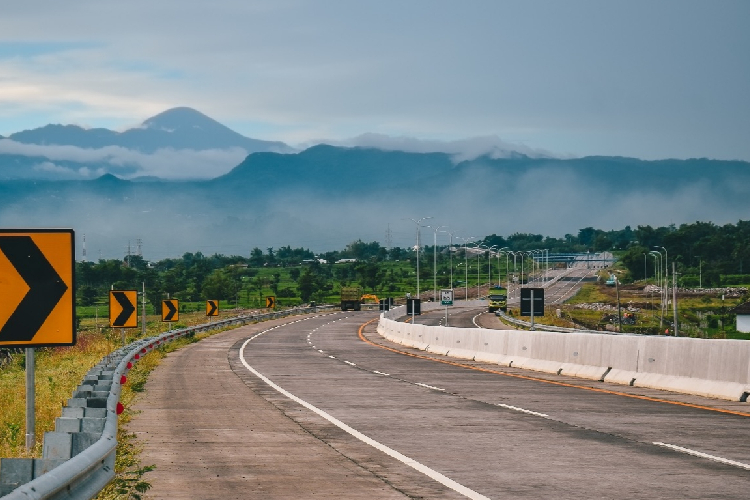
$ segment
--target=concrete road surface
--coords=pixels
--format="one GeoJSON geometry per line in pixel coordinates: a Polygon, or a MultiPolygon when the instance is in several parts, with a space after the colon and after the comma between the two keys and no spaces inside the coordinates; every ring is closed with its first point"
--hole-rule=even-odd
{"type": "Polygon", "coordinates": [[[376,314],[348,312],[263,323],[225,332],[169,355],[151,377],[130,428],[144,446],[143,464],[157,464],[157,470],[146,477],[153,485],[150,497],[175,499],[398,498],[551,498],[746,499],[750,490],[750,405],[609,385],[449,359],[399,347],[381,340],[367,322],[376,314]]]}

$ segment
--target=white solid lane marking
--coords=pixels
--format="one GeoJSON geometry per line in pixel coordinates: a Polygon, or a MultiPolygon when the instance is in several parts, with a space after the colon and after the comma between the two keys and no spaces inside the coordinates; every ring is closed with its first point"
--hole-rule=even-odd
{"type": "Polygon", "coordinates": [[[348,361],[344,361],[345,363],[350,365],[352,366],[356,366],[356,364],[352,362],[348,361]]]}
{"type": "Polygon", "coordinates": [[[504,404],[496,404],[496,407],[497,406],[508,409],[537,416],[546,418],[550,416],[549,415],[524,409],[522,408],[504,404]]]}
{"type": "Polygon", "coordinates": [[[422,383],[415,383],[415,385],[439,391],[445,391],[445,389],[440,388],[429,385],[422,383]]]}
{"type": "Polygon", "coordinates": [[[690,455],[715,461],[720,463],[745,469],[750,471],[750,464],[747,464],[704,453],[678,446],[660,442],[655,442],[652,444],[690,455]]]}
{"type": "Polygon", "coordinates": [[[287,391],[273,382],[248,364],[244,357],[244,351],[248,343],[255,338],[265,332],[262,332],[244,341],[239,353],[240,360],[245,367],[252,373],[278,392],[308,409],[363,442],[386,454],[464,496],[473,500],[490,500],[489,498],[468,488],[436,471],[363,434],[320,409],[287,391]]]}
{"type": "Polygon", "coordinates": [[[384,376],[390,376],[390,374],[381,372],[376,370],[374,371],[373,372],[373,373],[384,376]]]}

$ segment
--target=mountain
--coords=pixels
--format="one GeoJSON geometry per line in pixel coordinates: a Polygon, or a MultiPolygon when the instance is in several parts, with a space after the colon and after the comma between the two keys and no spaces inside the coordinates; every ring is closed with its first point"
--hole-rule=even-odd
{"type": "Polygon", "coordinates": [[[449,155],[442,153],[410,153],[399,151],[385,151],[373,148],[346,148],[320,144],[293,155],[284,155],[273,153],[257,153],[250,155],[230,172],[211,181],[212,185],[222,188],[244,189],[248,186],[262,186],[266,190],[287,189],[299,189],[323,191],[329,194],[334,190],[345,193],[353,193],[415,183],[426,178],[447,174],[454,166],[449,155]]]}
{"type": "Polygon", "coordinates": [[[84,148],[102,148],[108,146],[118,146],[146,153],[151,153],[164,148],[201,150],[212,149],[243,148],[249,153],[263,151],[290,153],[293,149],[282,142],[257,140],[245,137],[190,107],[176,107],[163,112],[144,121],[140,127],[129,129],[121,133],[101,128],[87,129],[74,125],[47,125],[43,127],[11,134],[8,138],[20,143],[42,145],[66,145],[84,148]]]}

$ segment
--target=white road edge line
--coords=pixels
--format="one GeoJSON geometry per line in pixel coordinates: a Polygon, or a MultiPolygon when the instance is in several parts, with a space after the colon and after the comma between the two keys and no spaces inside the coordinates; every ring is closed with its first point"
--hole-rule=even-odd
{"type": "Polygon", "coordinates": [[[690,455],[715,461],[724,464],[750,470],[750,464],[747,464],[700,452],[690,449],[682,447],[661,442],[653,442],[653,444],[659,446],[690,455]]]}
{"type": "Polygon", "coordinates": [[[481,311],[479,314],[475,315],[472,319],[472,323],[478,328],[484,329],[482,328],[485,328],[481,326],[476,323],[476,318],[482,314],[481,311]]]}
{"type": "Polygon", "coordinates": [[[308,409],[354,437],[408,466],[422,473],[458,493],[473,500],[490,500],[489,497],[484,496],[430,468],[382,444],[363,434],[320,409],[292,394],[276,384],[248,364],[244,357],[244,350],[248,343],[259,335],[259,334],[246,340],[243,344],[239,352],[240,361],[248,370],[278,392],[308,409]]]}

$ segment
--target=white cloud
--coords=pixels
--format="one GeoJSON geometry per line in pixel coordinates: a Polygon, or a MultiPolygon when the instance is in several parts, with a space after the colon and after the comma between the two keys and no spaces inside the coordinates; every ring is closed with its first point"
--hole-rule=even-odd
{"type": "Polygon", "coordinates": [[[68,175],[75,174],[75,172],[69,169],[55,164],[51,162],[45,161],[34,166],[33,169],[37,171],[68,175]]]}
{"type": "Polygon", "coordinates": [[[427,153],[440,152],[449,154],[455,163],[474,159],[480,156],[486,155],[494,159],[511,157],[514,152],[523,154],[533,158],[550,157],[556,157],[553,153],[540,149],[531,148],[521,144],[514,144],[507,142],[496,136],[477,137],[451,141],[427,140],[410,137],[392,137],[384,134],[366,133],[350,139],[329,141],[323,140],[316,142],[349,147],[368,147],[392,151],[401,151],[417,153],[427,153]]]}
{"type": "MultiPolygon", "coordinates": [[[[108,164],[121,173],[125,167],[136,172],[125,175],[116,174],[121,177],[130,178],[141,176],[154,176],[166,179],[205,179],[212,178],[225,174],[244,160],[248,153],[243,148],[200,150],[176,150],[171,148],[161,149],[151,154],[139,152],[118,146],[109,146],[95,149],[64,145],[41,145],[20,143],[9,139],[1,139],[0,144],[0,153],[46,158],[53,161],[71,161],[83,163],[108,164]]],[[[76,174],[71,170],[46,162],[38,169],[50,172],[76,174]]],[[[80,175],[100,174],[104,172],[102,167],[93,168],[85,167],[79,170],[80,175]]]]}

